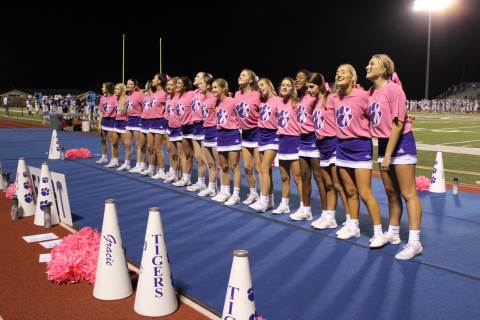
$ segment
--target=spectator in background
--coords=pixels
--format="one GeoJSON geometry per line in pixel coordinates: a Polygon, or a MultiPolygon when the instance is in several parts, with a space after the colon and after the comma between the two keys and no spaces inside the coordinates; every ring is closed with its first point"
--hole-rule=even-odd
{"type": "Polygon", "coordinates": [[[8,117],[9,114],[8,103],[8,97],[6,96],[4,96],[3,101],[3,106],[5,109],[5,113],[8,117]]]}

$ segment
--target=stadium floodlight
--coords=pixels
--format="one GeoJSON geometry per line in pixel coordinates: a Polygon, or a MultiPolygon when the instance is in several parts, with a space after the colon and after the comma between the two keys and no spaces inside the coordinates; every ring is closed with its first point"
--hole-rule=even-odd
{"type": "Polygon", "coordinates": [[[414,11],[428,11],[428,28],[427,51],[426,73],[425,82],[425,99],[428,99],[429,93],[429,80],[430,58],[430,53],[431,31],[431,18],[432,12],[443,10],[447,8],[452,4],[453,4],[454,0],[415,0],[413,8],[414,11]]]}

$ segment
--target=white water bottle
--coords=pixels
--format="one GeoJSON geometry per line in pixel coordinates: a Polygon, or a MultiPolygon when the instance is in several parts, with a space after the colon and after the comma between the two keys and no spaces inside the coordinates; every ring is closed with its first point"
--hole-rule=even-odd
{"type": "Polygon", "coordinates": [[[459,182],[458,178],[454,178],[453,180],[452,193],[454,195],[458,195],[458,188],[459,182]]]}

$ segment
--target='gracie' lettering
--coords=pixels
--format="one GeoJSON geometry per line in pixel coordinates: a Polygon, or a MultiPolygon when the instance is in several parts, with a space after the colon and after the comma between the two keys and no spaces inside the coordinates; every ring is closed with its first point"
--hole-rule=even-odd
{"type": "Polygon", "coordinates": [[[109,234],[109,235],[104,236],[104,240],[106,241],[105,246],[105,261],[106,265],[111,266],[112,266],[113,263],[112,248],[113,245],[116,244],[116,240],[114,236],[109,234]]]}

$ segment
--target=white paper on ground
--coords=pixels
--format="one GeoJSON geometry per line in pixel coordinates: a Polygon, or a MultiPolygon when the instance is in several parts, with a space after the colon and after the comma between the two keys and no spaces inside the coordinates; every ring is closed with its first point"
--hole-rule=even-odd
{"type": "Polygon", "coordinates": [[[42,263],[50,262],[51,258],[51,254],[49,253],[45,253],[47,254],[40,254],[39,257],[39,262],[42,263]]]}
{"type": "Polygon", "coordinates": [[[53,240],[42,242],[38,243],[45,248],[50,249],[54,247],[62,241],[61,239],[55,239],[57,240],[53,240]]]}
{"type": "Polygon", "coordinates": [[[23,236],[22,238],[27,242],[29,243],[34,242],[44,241],[49,240],[58,239],[58,236],[53,233],[45,233],[43,234],[39,234],[27,236],[23,236]]]}

